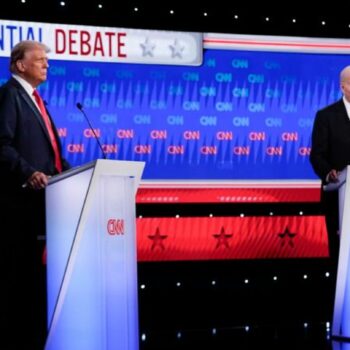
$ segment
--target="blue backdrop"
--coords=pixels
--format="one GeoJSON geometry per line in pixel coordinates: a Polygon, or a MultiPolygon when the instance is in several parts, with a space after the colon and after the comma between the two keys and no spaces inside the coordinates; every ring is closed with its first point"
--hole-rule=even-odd
{"type": "MultiPolygon", "coordinates": [[[[146,160],[145,179],[311,179],[316,178],[309,164],[310,138],[314,116],[317,110],[341,98],[338,76],[341,69],[349,63],[348,55],[262,52],[219,50],[204,50],[204,63],[200,67],[60,61],[50,61],[48,81],[39,88],[59,129],[66,158],[75,166],[101,157],[101,153],[84,117],[76,107],[77,102],[82,103],[100,139],[108,158],[124,160],[146,160]]],[[[2,83],[8,79],[8,58],[0,58],[0,78],[2,83]]]]}

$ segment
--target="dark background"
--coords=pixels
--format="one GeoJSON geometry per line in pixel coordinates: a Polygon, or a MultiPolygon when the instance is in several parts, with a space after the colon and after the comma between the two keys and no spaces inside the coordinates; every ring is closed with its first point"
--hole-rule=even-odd
{"type": "MultiPolygon", "coordinates": [[[[229,344],[232,339],[245,341],[246,334],[254,334],[260,340],[269,337],[275,341],[275,348],[303,348],[292,343],[310,334],[319,339],[328,337],[329,331],[327,322],[331,322],[335,281],[335,273],[327,259],[280,259],[270,260],[139,263],[139,298],[141,347],[145,349],[169,349],[173,347],[198,349],[202,347],[219,349],[219,344],[229,344]],[[290,332],[291,328],[294,332],[293,341],[282,345],[278,343],[284,332],[290,332]]],[[[322,5],[306,4],[315,8],[309,12],[305,10],[306,2],[300,4],[285,2],[256,4],[247,2],[229,5],[228,1],[216,0],[210,3],[188,1],[184,4],[178,1],[172,3],[168,1],[66,1],[66,6],[61,6],[59,1],[12,0],[2,5],[0,19],[6,19],[70,24],[78,24],[134,28],[245,34],[348,38],[350,34],[350,17],[347,13],[346,4],[336,4],[337,8],[332,10],[331,4],[322,5]]],[[[244,211],[247,215],[268,215],[271,210],[277,215],[297,215],[301,210],[306,215],[316,215],[323,212],[319,203],[282,203],[278,204],[260,204],[245,206],[237,204],[218,205],[214,204],[198,205],[137,205],[137,215],[150,216],[197,215],[238,215],[244,211]]]]}
{"type": "Polygon", "coordinates": [[[14,19],[19,20],[69,24],[79,24],[133,28],[209,32],[268,35],[331,37],[348,38],[350,33],[350,19],[346,3],[338,3],[333,5],[328,2],[321,3],[291,2],[258,2],[217,0],[213,1],[157,1],[153,0],[135,1],[93,0],[65,0],[65,6],[61,6],[59,0],[11,0],[2,5],[0,17],[4,19],[14,19]],[[170,14],[170,10],[174,10],[174,14],[170,14]],[[306,5],[312,8],[307,10],[306,5]],[[98,8],[100,3],[103,8],[98,8]],[[205,11],[208,16],[203,16],[205,11]],[[265,21],[268,16],[270,21],[265,21]],[[325,26],[321,22],[325,20],[325,26]]]}

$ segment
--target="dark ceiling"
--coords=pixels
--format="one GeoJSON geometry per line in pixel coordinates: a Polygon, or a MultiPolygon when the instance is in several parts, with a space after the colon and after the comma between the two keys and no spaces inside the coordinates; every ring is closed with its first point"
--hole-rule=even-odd
{"type": "Polygon", "coordinates": [[[190,2],[151,0],[144,1],[86,0],[65,0],[65,6],[60,5],[62,0],[10,0],[1,10],[0,19],[6,19],[58,23],[95,25],[117,27],[190,31],[247,34],[344,38],[350,38],[350,15],[346,14],[347,10],[336,4],[337,13],[332,12],[331,4],[319,5],[312,11],[305,11],[305,4],[286,3],[272,4],[249,4],[242,2],[238,5],[234,3],[230,4],[229,0],[214,0],[210,2],[196,1],[190,2]],[[173,10],[173,15],[169,12],[173,10]]]}

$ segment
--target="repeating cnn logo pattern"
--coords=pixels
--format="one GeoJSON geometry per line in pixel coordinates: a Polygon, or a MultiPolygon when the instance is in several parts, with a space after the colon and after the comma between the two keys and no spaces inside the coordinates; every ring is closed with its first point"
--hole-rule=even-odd
{"type": "Polygon", "coordinates": [[[124,219],[109,219],[107,223],[107,231],[109,235],[124,235],[124,219]]]}

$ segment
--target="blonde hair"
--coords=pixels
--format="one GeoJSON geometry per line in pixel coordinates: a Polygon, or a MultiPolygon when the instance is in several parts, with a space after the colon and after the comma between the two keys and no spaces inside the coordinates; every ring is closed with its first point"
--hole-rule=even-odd
{"type": "Polygon", "coordinates": [[[46,45],[40,42],[32,40],[23,40],[15,45],[12,50],[11,52],[10,59],[10,72],[13,73],[18,73],[16,63],[19,60],[23,59],[26,53],[33,50],[38,48],[43,49],[46,53],[50,52],[50,48],[46,45]]]}

